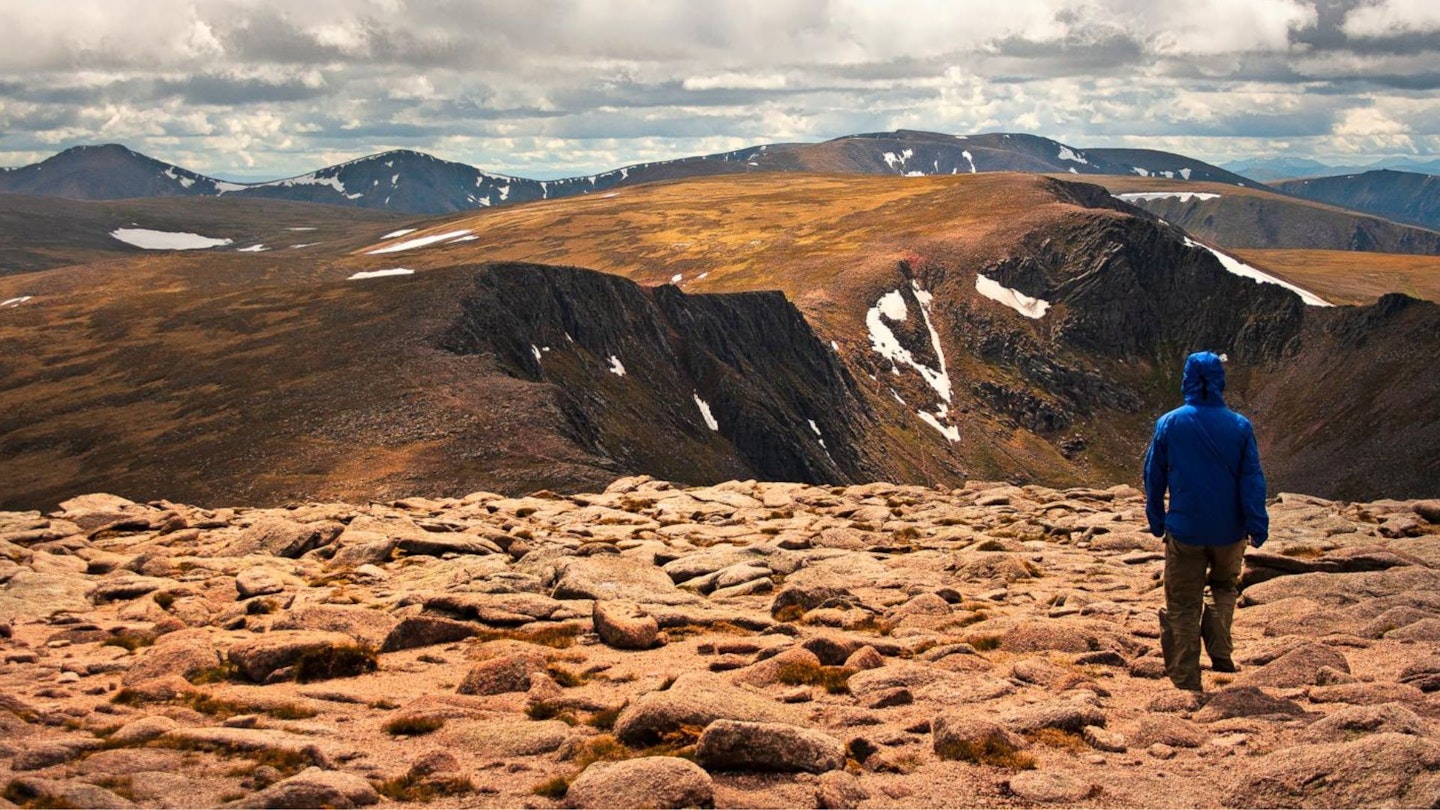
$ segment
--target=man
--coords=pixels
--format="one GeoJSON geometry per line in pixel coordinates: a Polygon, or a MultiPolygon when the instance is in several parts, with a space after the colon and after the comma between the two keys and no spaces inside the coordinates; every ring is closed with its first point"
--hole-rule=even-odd
{"type": "Polygon", "coordinates": [[[1199,351],[1187,357],[1182,383],[1185,405],[1159,418],[1145,461],[1146,512],[1151,534],[1165,539],[1166,551],[1164,578],[1166,605],[1160,612],[1161,640],[1167,675],[1178,689],[1201,691],[1199,656],[1202,638],[1215,672],[1235,672],[1231,627],[1246,541],[1258,549],[1268,537],[1264,479],[1251,422],[1228,408],[1224,401],[1225,375],[1220,355],[1199,351]],[[1168,511],[1164,500],[1167,490],[1170,494],[1168,511]]]}

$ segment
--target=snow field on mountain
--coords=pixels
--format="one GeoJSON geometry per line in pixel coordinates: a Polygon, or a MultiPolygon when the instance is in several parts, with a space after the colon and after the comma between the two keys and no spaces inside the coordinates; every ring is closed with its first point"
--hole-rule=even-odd
{"type": "Polygon", "coordinates": [[[1218,198],[1222,195],[1216,193],[1194,192],[1170,192],[1147,192],[1125,193],[1114,195],[1119,199],[1129,202],[1142,201],[1152,201],[1164,199],[1175,198],[1182,202],[1197,200],[1201,201],[1218,198]]]}
{"type": "Polygon", "coordinates": [[[229,245],[233,240],[226,238],[214,238],[186,232],[170,232],[140,228],[119,228],[108,234],[113,238],[139,248],[150,250],[187,250],[204,249],[229,245]]]}
{"type": "Polygon", "coordinates": [[[359,280],[383,277],[407,275],[411,275],[415,272],[411,269],[401,268],[392,268],[372,271],[362,271],[349,276],[347,280],[359,280]]]}
{"type": "Polygon", "coordinates": [[[976,290],[987,298],[1009,307],[1025,317],[1036,319],[1043,317],[1050,306],[1050,302],[1023,294],[1017,290],[1007,287],[985,276],[976,274],[976,290]]]}
{"type": "MultiPolygon", "coordinates": [[[[898,375],[901,364],[912,367],[936,392],[942,401],[933,412],[917,411],[917,415],[952,442],[960,440],[958,428],[944,424],[953,390],[938,332],[929,315],[934,296],[912,280],[911,286],[938,362],[938,369],[929,367],[916,359],[911,351],[902,346],[898,337],[885,321],[902,322],[908,319],[908,309],[901,291],[895,290],[883,295],[867,313],[866,322],[873,350],[892,363],[892,372],[898,375]]],[[[892,389],[891,393],[903,406],[904,400],[892,389]]]]}
{"type": "Polygon", "coordinates": [[[409,239],[367,252],[372,255],[397,252],[426,246],[448,240],[457,240],[472,233],[470,229],[463,229],[454,231],[409,239]]]}
{"type": "Polygon", "coordinates": [[[1279,285],[1299,295],[1306,305],[1325,307],[1334,305],[1309,291],[1273,276],[1215,249],[1187,237],[1185,241],[1187,245],[1204,249],[1216,257],[1228,272],[1260,282],[1279,285]]]}

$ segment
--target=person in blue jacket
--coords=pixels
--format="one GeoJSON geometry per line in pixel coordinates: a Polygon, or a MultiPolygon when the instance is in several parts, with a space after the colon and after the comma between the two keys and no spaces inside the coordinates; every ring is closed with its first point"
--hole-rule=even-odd
{"type": "Polygon", "coordinates": [[[1231,628],[1246,541],[1258,549],[1268,538],[1266,486],[1251,422],[1224,403],[1225,373],[1220,355],[1199,351],[1186,358],[1181,386],[1185,404],[1158,419],[1145,461],[1146,512],[1150,533],[1165,539],[1164,608],[1160,611],[1161,641],[1167,675],[1179,689],[1202,690],[1199,658],[1202,640],[1216,672],[1235,672],[1231,628]]]}

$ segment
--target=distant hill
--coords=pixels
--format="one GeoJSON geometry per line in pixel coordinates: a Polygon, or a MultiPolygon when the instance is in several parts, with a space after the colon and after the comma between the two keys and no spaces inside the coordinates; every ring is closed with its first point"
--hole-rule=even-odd
{"type": "Polygon", "coordinates": [[[1237,187],[1211,183],[1183,183],[1145,178],[1108,177],[1097,180],[1121,200],[1143,208],[1179,226],[1203,241],[1224,248],[1361,251],[1403,254],[1440,255],[1440,231],[1394,222],[1381,216],[1281,193],[1266,186],[1237,187]]]}
{"type": "Polygon", "coordinates": [[[1150,150],[1082,149],[1033,135],[999,133],[963,136],[903,130],[850,136],[820,143],[760,145],[724,153],[633,165],[594,175],[543,181],[491,173],[409,150],[381,153],[280,180],[241,184],[211,178],[113,144],[72,148],[34,165],[0,171],[0,192],[99,200],[178,196],[260,197],[413,213],[441,214],[536,200],[570,197],[649,182],[725,174],[768,172],[806,172],[908,175],[958,174],[1007,171],[1088,175],[1124,175],[1247,185],[1251,180],[1186,156],[1150,150]]]}
{"type": "Polygon", "coordinates": [[[1273,187],[1285,193],[1366,212],[1399,222],[1409,223],[1440,231],[1440,176],[1389,170],[1378,170],[1358,174],[1324,177],[1275,183],[1273,187]]]}
{"type": "Polygon", "coordinates": [[[1367,165],[1332,165],[1311,159],[1286,157],[1248,159],[1220,164],[1225,169],[1259,182],[1269,183],[1273,181],[1360,173],[1383,169],[1426,174],[1440,174],[1440,160],[1421,160],[1409,158],[1386,158],[1367,165]]]}

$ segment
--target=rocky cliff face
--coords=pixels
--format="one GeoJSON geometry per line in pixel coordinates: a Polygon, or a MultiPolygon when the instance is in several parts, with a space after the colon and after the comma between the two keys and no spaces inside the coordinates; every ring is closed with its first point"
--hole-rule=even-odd
{"type": "Polygon", "coordinates": [[[817,482],[861,480],[874,473],[859,450],[874,421],[852,378],[831,349],[820,342],[798,311],[778,292],[688,296],[674,287],[644,288],[621,278],[579,269],[517,264],[488,266],[476,274],[474,290],[464,299],[457,319],[437,341],[444,350],[459,354],[493,353],[502,369],[518,378],[557,387],[572,439],[595,455],[612,457],[633,469],[666,469],[688,477],[711,465],[697,456],[680,456],[672,437],[681,436],[750,474],[770,479],[817,482]]]}

